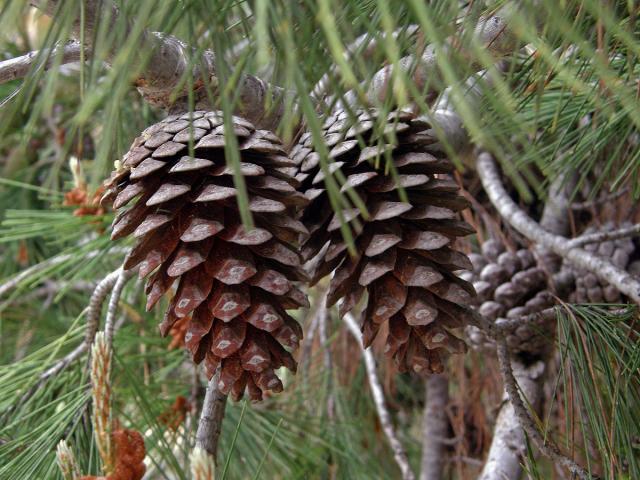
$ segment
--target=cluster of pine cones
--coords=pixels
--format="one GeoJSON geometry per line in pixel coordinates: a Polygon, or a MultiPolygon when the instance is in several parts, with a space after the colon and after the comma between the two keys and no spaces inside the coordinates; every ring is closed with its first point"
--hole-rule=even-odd
{"type": "MultiPolygon", "coordinates": [[[[184,342],[196,363],[203,362],[209,378],[217,372],[219,390],[238,399],[246,393],[256,402],[267,392],[280,392],[284,386],[275,372],[283,366],[295,372],[297,364],[292,353],[302,340],[302,328],[289,311],[310,306],[304,289],[332,273],[326,305],[338,304],[341,316],[358,307],[365,346],[383,331],[386,350],[400,370],[425,374],[442,372],[447,354],[464,352],[467,344],[453,333],[469,325],[468,305],[494,321],[543,312],[555,304],[546,275],[527,248],[510,251],[496,241],[484,242],[481,254],[464,255],[456,246],[457,238],[473,233],[473,228],[460,219],[460,212],[470,206],[450,176],[453,168],[429,121],[401,109],[388,114],[372,109],[354,113],[341,112],[325,120],[320,140],[305,132],[291,149],[274,134],[235,116],[226,125],[221,112],[198,111],[169,117],[143,131],[107,182],[103,202],[119,210],[112,227],[112,240],[132,235],[137,241],[124,264],[146,278],[147,309],[151,309],[165,294],[170,298],[160,329],[164,336],[173,328],[184,333],[184,342]],[[254,228],[244,228],[238,204],[245,200],[253,218],[254,228]],[[327,164],[314,147],[322,140],[330,158],[327,164]],[[338,190],[352,202],[349,206],[335,204],[338,190]],[[227,162],[229,152],[239,156],[239,162],[227,162]],[[350,249],[345,237],[350,236],[356,249],[350,249]]],[[[548,341],[548,321],[542,319],[508,332],[508,342],[516,352],[539,352],[548,341]]],[[[596,286],[588,275],[577,275],[576,302],[585,296],[593,301],[596,286]]],[[[629,264],[630,248],[619,242],[612,246],[627,253],[608,252],[608,244],[595,247],[629,264]]],[[[469,326],[466,332],[472,346],[488,343],[480,331],[469,326]]],[[[602,298],[608,300],[613,297],[604,286],[602,298]]]]}
{"type": "Polygon", "coordinates": [[[455,247],[456,238],[474,232],[469,225],[458,219],[458,213],[469,205],[448,175],[453,169],[428,122],[404,110],[386,114],[370,109],[353,116],[343,112],[326,120],[322,139],[330,154],[328,169],[320,160],[310,133],[303,134],[294,148],[286,148],[277,136],[237,117],[232,117],[233,143],[221,112],[195,112],[167,118],[142,132],[107,183],[103,201],[119,210],[112,227],[112,240],[132,235],[137,242],[125,261],[125,269],[137,268],[141,277],[148,277],[146,288],[148,310],[166,294],[171,297],[160,328],[164,335],[179,321],[186,324],[184,340],[195,362],[203,362],[209,377],[219,371],[219,389],[239,399],[246,391],[252,400],[260,400],[266,391],[279,392],[283,386],[275,371],[283,366],[295,372],[297,364],[292,354],[302,338],[301,326],[287,311],[309,305],[303,288],[334,272],[328,298],[329,306],[341,301],[341,315],[359,305],[365,344],[369,344],[386,323],[386,349],[402,371],[441,372],[445,355],[465,351],[465,344],[452,331],[466,325],[466,306],[475,294],[473,287],[455,273],[472,265],[455,247]],[[324,184],[327,176],[352,200],[357,192],[361,208],[334,209],[324,184]],[[247,198],[255,228],[243,227],[237,200],[247,198]],[[233,144],[241,158],[235,169],[225,156],[233,144]],[[354,239],[355,251],[351,253],[342,235],[346,226],[354,239]],[[234,181],[234,175],[244,178],[244,193],[234,181]]]}
{"type": "MultiPolygon", "coordinates": [[[[522,247],[514,251],[508,250],[504,244],[497,240],[491,238],[482,244],[480,253],[473,253],[469,255],[473,265],[473,270],[463,274],[473,285],[478,293],[474,305],[480,314],[500,325],[512,325],[509,320],[532,316],[537,320],[508,328],[505,333],[507,344],[514,353],[536,355],[544,353],[550,345],[549,339],[554,327],[554,322],[543,313],[555,304],[555,297],[549,287],[549,275],[538,263],[530,249],[522,247]]],[[[470,325],[466,330],[467,337],[471,346],[477,349],[493,349],[494,345],[480,329],[470,325]]]]}
{"type": "MultiPolygon", "coordinates": [[[[578,269],[566,261],[558,265],[554,262],[544,262],[543,266],[530,249],[523,247],[509,250],[503,243],[493,238],[481,244],[480,252],[469,254],[473,270],[459,274],[474,285],[478,295],[472,303],[479,313],[505,328],[506,341],[512,352],[530,358],[544,357],[553,346],[552,340],[556,322],[556,314],[551,308],[560,300],[571,303],[623,303],[627,300],[615,287],[599,280],[595,274],[578,269]],[[509,321],[524,317],[531,318],[529,322],[513,322],[509,321]]],[[[635,275],[640,275],[640,247],[629,237],[584,245],[585,250],[609,260],[617,267],[635,275]]],[[[467,342],[476,350],[492,350],[496,347],[481,329],[470,325],[465,330],[467,342]]],[[[586,228],[582,235],[607,232],[631,226],[629,222],[618,225],[611,223],[586,228]]]]}

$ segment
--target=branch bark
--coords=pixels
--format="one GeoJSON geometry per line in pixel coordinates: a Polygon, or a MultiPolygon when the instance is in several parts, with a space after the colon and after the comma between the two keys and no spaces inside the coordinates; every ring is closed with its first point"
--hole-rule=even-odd
{"type": "MultiPolygon", "coordinates": [[[[526,449],[525,436],[517,417],[513,405],[509,402],[504,402],[496,419],[490,450],[479,480],[502,480],[506,478],[521,478],[523,459],[526,449]]],[[[570,200],[569,195],[573,181],[566,182],[564,177],[558,177],[551,185],[540,223],[541,227],[547,231],[559,235],[566,235],[570,232],[569,216],[570,200]]],[[[514,374],[520,389],[533,411],[537,411],[541,408],[542,392],[546,371],[544,360],[526,363],[515,359],[514,374]]],[[[512,319],[496,319],[495,326],[504,334],[527,322],[552,322],[556,315],[555,306],[534,314],[512,319]]],[[[558,264],[558,257],[547,249],[536,244],[536,251],[542,266],[552,272],[558,264]]]]}
{"type": "MultiPolygon", "coordinates": [[[[214,90],[219,83],[213,51],[203,51],[193,62],[189,62],[198,53],[175,36],[144,30],[139,37],[138,60],[144,67],[134,81],[139,91],[147,102],[155,106],[166,109],[187,109],[188,81],[181,91],[175,92],[186,75],[191,75],[195,83],[202,85],[195,92],[196,108],[213,109],[206,94],[206,85],[214,90]]],[[[261,128],[274,129],[284,114],[284,89],[273,86],[252,75],[243,75],[239,81],[238,88],[241,92],[237,113],[261,128]],[[273,107],[268,111],[264,110],[266,103],[272,103],[273,107]]],[[[123,17],[114,3],[109,0],[83,0],[85,11],[85,24],[84,39],[91,39],[99,21],[109,20],[108,30],[124,27],[124,34],[129,38],[133,33],[133,26],[130,20],[123,17]]],[[[63,0],[32,0],[31,5],[54,17],[63,0]]],[[[79,39],[81,35],[81,25],[78,17],[72,25],[73,35],[79,39]]],[[[112,62],[117,52],[115,46],[105,59],[108,63],[112,62]]],[[[87,49],[91,49],[91,44],[86,44],[87,49]]]]}
{"type": "Polygon", "coordinates": [[[0,85],[13,80],[26,77],[36,63],[41,62],[40,64],[44,70],[49,70],[56,62],[60,54],[59,62],[63,65],[80,61],[82,49],[78,41],[73,41],[62,46],[59,46],[52,49],[31,52],[25,55],[0,62],[0,85]]]}
{"type": "Polygon", "coordinates": [[[636,303],[640,305],[640,281],[625,271],[616,267],[612,263],[581,248],[573,246],[570,240],[564,237],[547,232],[518,207],[505,190],[500,178],[496,164],[490,154],[484,152],[479,155],[477,161],[477,168],[484,188],[494,206],[505,220],[515,229],[530,240],[566,259],[577,267],[593,273],[601,280],[614,286],[622,293],[626,295],[636,303]]]}
{"type": "Polygon", "coordinates": [[[118,277],[113,287],[110,299],[108,304],[104,330],[106,342],[110,346],[112,345],[115,328],[115,319],[117,312],[120,299],[124,288],[128,281],[133,277],[134,273],[128,270],[120,270],[118,277]]]}
{"type": "MultiPolygon", "coordinates": [[[[513,406],[510,402],[506,401],[500,410],[493,433],[492,443],[484,466],[478,480],[494,480],[517,479],[521,477],[523,459],[526,453],[525,436],[513,406]]],[[[526,366],[520,362],[514,360],[514,376],[523,396],[532,409],[537,410],[540,406],[545,375],[545,365],[542,361],[526,366]]]]}
{"type": "Polygon", "coordinates": [[[544,438],[530,414],[521,397],[519,391],[522,387],[518,384],[511,366],[511,361],[507,345],[504,337],[496,338],[497,344],[497,353],[506,393],[520,426],[528,435],[540,451],[551,460],[566,468],[573,474],[582,480],[588,480],[592,478],[584,469],[571,459],[562,454],[558,447],[549,439],[544,438]]]}
{"type": "MultiPolygon", "coordinates": [[[[138,90],[150,104],[167,109],[186,109],[187,87],[182,87],[182,91],[174,92],[185,76],[190,75],[199,86],[195,93],[195,108],[208,109],[215,108],[207,98],[205,85],[214,88],[219,85],[213,52],[206,51],[199,54],[176,37],[144,30],[140,36],[140,46],[136,49],[140,62],[144,67],[135,80],[138,90]],[[191,65],[189,61],[194,55],[200,55],[191,65]]],[[[282,88],[271,85],[259,78],[251,75],[243,75],[238,82],[240,93],[240,103],[235,112],[262,128],[273,129],[278,125],[284,114],[285,98],[289,95],[282,88]],[[270,104],[270,110],[266,111],[266,104],[270,104]]],[[[471,36],[471,41],[483,48],[497,60],[513,52],[518,44],[517,38],[508,25],[510,16],[517,10],[513,1],[493,16],[480,18],[471,36]]],[[[84,0],[85,24],[84,39],[92,39],[98,21],[108,20],[110,29],[124,26],[124,33],[129,37],[133,31],[131,22],[124,18],[111,0],[84,0]]],[[[418,89],[422,91],[427,81],[439,77],[439,65],[436,45],[429,45],[421,57],[407,56],[400,60],[398,67],[410,74],[418,89]]],[[[388,66],[376,73],[367,87],[367,100],[375,104],[386,97],[390,79],[393,75],[392,66],[388,66]]],[[[33,5],[52,17],[60,7],[62,0],[30,0],[33,5]]],[[[445,55],[456,47],[454,39],[449,39],[441,50],[445,55]]],[[[81,32],[80,22],[77,18],[73,24],[73,34],[79,39],[81,32]]],[[[116,53],[115,46],[105,60],[111,63],[116,53]]],[[[349,91],[346,96],[347,102],[355,99],[355,93],[349,91]]],[[[472,68],[481,68],[477,62],[471,62],[472,68]]]]}
{"type": "Polygon", "coordinates": [[[221,393],[218,387],[218,374],[215,374],[208,383],[207,389],[196,434],[196,446],[204,450],[216,461],[217,450],[227,402],[227,396],[221,393]]]}
{"type": "Polygon", "coordinates": [[[586,235],[583,235],[570,240],[570,245],[573,247],[580,247],[592,243],[597,243],[624,238],[632,237],[640,235],[640,224],[636,224],[631,226],[618,229],[611,231],[600,232],[586,235]]]}
{"type": "Polygon", "coordinates": [[[394,454],[394,458],[402,474],[403,480],[415,480],[415,476],[409,464],[407,455],[405,450],[398,438],[392,423],[390,414],[386,405],[383,389],[377,374],[374,356],[369,348],[365,349],[362,343],[362,337],[361,332],[353,315],[349,313],[342,318],[349,330],[360,346],[365,362],[369,384],[372,394],[380,422],[394,454]]]}
{"type": "Polygon", "coordinates": [[[444,375],[431,375],[425,382],[426,389],[425,404],[422,427],[423,441],[420,480],[437,480],[443,478],[443,473],[445,462],[446,439],[449,431],[449,423],[446,409],[449,399],[449,379],[444,375]]]}
{"type": "MultiPolygon", "coordinates": [[[[462,32],[446,39],[439,46],[435,44],[428,45],[420,56],[411,55],[401,58],[397,65],[402,71],[411,75],[410,79],[418,91],[432,92],[443,84],[440,70],[441,56],[460,54],[468,58],[470,70],[477,72],[483,67],[471,53],[460,50],[459,39],[465,37],[469,38],[469,44],[477,46],[493,57],[494,61],[498,61],[512,53],[518,48],[519,40],[509,25],[509,19],[514,15],[519,15],[518,2],[510,2],[495,14],[487,17],[481,17],[473,28],[472,32],[462,32]]],[[[388,65],[377,72],[366,86],[366,97],[368,101],[374,104],[385,101],[389,91],[393,86],[391,80],[397,77],[394,72],[395,65],[388,65]]],[[[346,103],[351,104],[356,103],[357,95],[356,91],[350,91],[345,96],[346,103]]]]}

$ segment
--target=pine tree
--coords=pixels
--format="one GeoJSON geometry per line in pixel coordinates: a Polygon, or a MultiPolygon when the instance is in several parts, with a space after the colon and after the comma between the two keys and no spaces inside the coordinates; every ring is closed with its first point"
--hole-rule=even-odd
{"type": "Polygon", "coordinates": [[[0,12],[0,478],[257,478],[640,478],[636,438],[640,438],[637,309],[640,303],[639,110],[637,99],[639,12],[635,2],[569,1],[262,1],[242,2],[6,0],[0,12]]]}

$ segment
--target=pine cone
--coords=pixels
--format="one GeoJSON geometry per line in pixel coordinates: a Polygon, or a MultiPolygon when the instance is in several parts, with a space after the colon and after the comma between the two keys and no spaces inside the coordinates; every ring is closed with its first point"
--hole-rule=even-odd
{"type": "MultiPolygon", "coordinates": [[[[473,267],[473,272],[462,276],[472,282],[477,292],[475,307],[480,314],[499,324],[501,319],[514,319],[539,313],[553,306],[555,302],[554,297],[547,287],[547,273],[537,265],[534,257],[530,250],[522,248],[515,252],[507,251],[501,242],[492,239],[482,243],[481,252],[469,254],[473,267]]],[[[516,327],[506,333],[507,343],[514,353],[539,354],[545,352],[550,343],[549,331],[555,325],[543,316],[537,321],[516,327]]],[[[492,342],[481,330],[474,326],[468,326],[466,332],[468,341],[474,349],[495,348],[492,342]]]]}
{"type": "Polygon", "coordinates": [[[308,306],[307,296],[292,283],[306,279],[295,245],[306,229],[295,217],[297,208],[307,203],[305,197],[296,191],[295,163],[285,152],[279,139],[269,131],[259,130],[241,118],[233,117],[233,130],[239,144],[240,168],[248,190],[249,205],[256,227],[248,232],[242,225],[236,201],[237,192],[232,179],[233,169],[225,163],[225,135],[221,112],[201,112],[172,116],[146,129],[123,159],[122,166],[108,181],[105,199],[121,210],[113,222],[112,240],[133,234],[137,242],[125,261],[125,269],[138,267],[141,278],[150,275],[146,287],[148,310],[177,282],[177,288],[159,328],[164,336],[180,318],[190,317],[184,341],[196,363],[204,362],[209,378],[220,365],[219,389],[240,399],[246,387],[252,400],[260,400],[264,391],[282,391],[282,383],[273,371],[283,366],[295,371],[297,363],[284,346],[295,350],[302,336],[301,326],[284,310],[308,306]],[[190,137],[193,141],[194,156],[188,155],[190,137]],[[123,209],[135,197],[133,206],[123,209]]]}
{"type": "MultiPolygon", "coordinates": [[[[626,300],[615,287],[599,280],[595,274],[573,267],[568,261],[563,264],[563,270],[570,272],[575,277],[575,288],[568,300],[573,303],[622,303],[626,300]]],[[[588,244],[584,246],[585,250],[603,257],[612,262],[615,266],[632,274],[640,275],[640,250],[635,245],[631,238],[621,238],[623,239],[610,240],[599,243],[588,244]]],[[[613,223],[608,223],[599,228],[593,226],[586,229],[584,234],[591,234],[612,231],[618,228],[630,227],[630,223],[626,222],[617,228],[613,223]]]]}
{"type": "Polygon", "coordinates": [[[346,181],[341,190],[352,187],[365,204],[370,215],[365,219],[357,208],[340,212],[354,234],[356,254],[351,256],[341,233],[339,216],[333,212],[324,185],[324,174],[319,168],[319,154],[313,151],[310,134],[305,134],[292,152],[293,159],[300,162],[301,170],[297,177],[302,183],[302,189],[311,202],[301,219],[311,233],[303,248],[303,259],[309,260],[323,250],[312,283],[335,270],[327,298],[329,307],[342,298],[341,316],[351,310],[367,291],[368,299],[362,318],[363,341],[366,346],[370,345],[384,322],[388,320],[387,353],[393,356],[400,371],[442,372],[442,357],[448,353],[463,353],[466,348],[465,343],[451,333],[451,329],[464,326],[468,315],[462,305],[468,304],[475,293],[471,285],[454,275],[454,271],[472,267],[467,257],[453,248],[456,237],[474,232],[468,224],[457,219],[457,213],[469,205],[458,193],[458,186],[453,180],[442,175],[452,172],[453,166],[444,154],[428,121],[405,111],[394,111],[386,117],[374,110],[360,112],[355,120],[344,111],[324,122],[324,140],[330,151],[330,173],[340,170],[346,181]],[[390,158],[394,172],[387,169],[385,158],[390,158]],[[399,190],[400,184],[407,196],[405,202],[399,190]]]}

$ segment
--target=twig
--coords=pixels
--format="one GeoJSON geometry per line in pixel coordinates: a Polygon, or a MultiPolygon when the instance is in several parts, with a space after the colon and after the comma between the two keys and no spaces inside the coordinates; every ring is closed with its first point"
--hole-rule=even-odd
{"type": "Polygon", "coordinates": [[[94,287],[94,283],[87,281],[67,282],[49,281],[45,281],[42,287],[36,289],[27,294],[19,296],[14,299],[9,299],[3,305],[22,304],[33,302],[37,298],[46,297],[42,306],[46,308],[51,305],[56,294],[62,290],[91,291],[94,287]]]}
{"type": "Polygon", "coordinates": [[[56,62],[60,56],[59,61],[61,65],[77,62],[80,60],[82,50],[79,42],[73,41],[62,46],[58,46],[51,49],[31,52],[25,55],[0,62],[0,85],[13,80],[26,77],[31,72],[33,67],[36,62],[42,62],[36,68],[50,69],[56,62]]]}
{"type": "Polygon", "coordinates": [[[384,432],[389,442],[394,454],[394,458],[402,474],[403,480],[415,480],[415,476],[409,464],[407,454],[399,440],[393,427],[390,414],[387,408],[382,387],[376,371],[376,363],[373,354],[369,348],[365,349],[362,343],[362,336],[356,321],[351,313],[348,313],[342,318],[351,333],[358,343],[361,349],[365,362],[369,384],[376,408],[377,413],[384,432]]]}
{"type": "Polygon", "coordinates": [[[631,226],[618,229],[611,231],[607,231],[584,235],[577,237],[569,241],[572,248],[582,247],[582,246],[593,243],[599,243],[607,241],[636,236],[640,235],[640,224],[636,224],[631,226]]]}
{"type": "Polygon", "coordinates": [[[597,207],[597,206],[617,199],[628,193],[630,187],[625,187],[616,192],[606,195],[597,198],[590,201],[580,202],[575,202],[571,204],[571,210],[588,210],[597,207]]]}
{"type": "Polygon", "coordinates": [[[218,387],[218,372],[209,381],[196,434],[196,446],[204,450],[216,461],[217,449],[226,407],[227,400],[227,396],[221,393],[218,387]]]}
{"type": "Polygon", "coordinates": [[[328,318],[326,304],[326,299],[328,290],[322,291],[318,303],[318,327],[321,346],[323,350],[323,355],[324,371],[327,377],[327,384],[326,386],[328,394],[327,399],[327,412],[329,420],[333,421],[335,416],[335,401],[333,393],[332,380],[333,371],[332,366],[332,361],[330,347],[328,343],[327,328],[327,322],[328,318]]]}
{"type": "Polygon", "coordinates": [[[581,248],[572,246],[571,241],[564,237],[547,232],[515,204],[503,187],[495,162],[489,153],[484,152],[479,155],[477,161],[477,167],[483,186],[491,201],[502,217],[518,231],[530,240],[566,259],[576,267],[593,273],[601,280],[614,286],[622,293],[626,295],[636,303],[640,304],[640,281],[625,271],[616,267],[612,263],[581,248]]]}
{"type": "Polygon", "coordinates": [[[585,470],[574,461],[562,454],[558,447],[549,439],[544,439],[535,423],[518,392],[518,384],[515,378],[511,365],[511,361],[505,338],[501,336],[495,339],[497,343],[497,353],[501,374],[503,378],[505,390],[520,425],[527,433],[539,450],[546,456],[553,461],[563,466],[582,480],[588,480],[592,478],[585,470]]]}
{"type": "Polygon", "coordinates": [[[496,327],[503,332],[509,332],[522,325],[525,325],[531,323],[542,323],[556,319],[556,307],[551,307],[538,312],[515,318],[498,318],[495,322],[496,327]]]}
{"type": "Polygon", "coordinates": [[[107,309],[104,328],[106,340],[108,345],[111,345],[113,341],[115,319],[117,312],[118,306],[122,292],[126,284],[133,276],[133,272],[126,270],[120,270],[117,279],[112,290],[111,295],[107,309]]]}
{"type": "Polygon", "coordinates": [[[447,436],[449,425],[446,409],[449,399],[449,379],[444,375],[431,375],[426,381],[425,403],[422,427],[422,454],[420,480],[430,480],[443,478],[443,471],[446,460],[445,447],[448,441],[447,436]]]}

